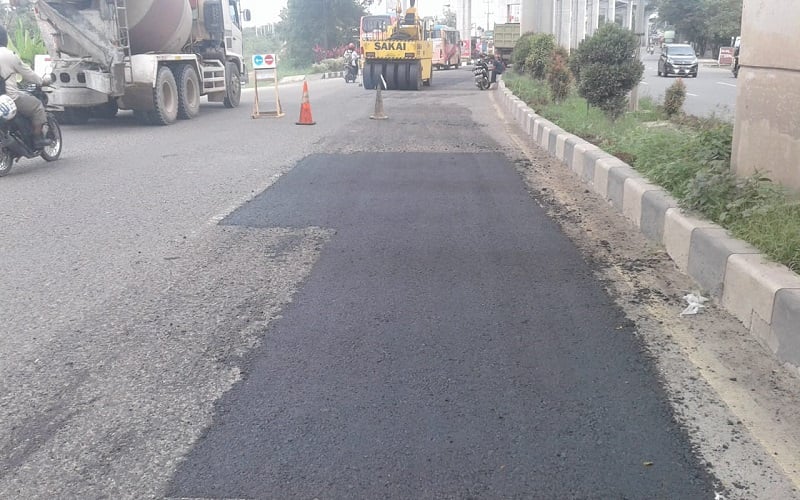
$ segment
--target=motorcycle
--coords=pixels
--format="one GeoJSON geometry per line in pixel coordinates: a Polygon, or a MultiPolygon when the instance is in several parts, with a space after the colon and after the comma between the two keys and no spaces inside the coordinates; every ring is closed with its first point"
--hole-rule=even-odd
{"type": "Polygon", "coordinates": [[[344,77],[347,84],[348,83],[355,82],[357,78],[358,72],[358,55],[354,55],[346,61],[345,68],[345,73],[344,77]]]}
{"type": "MultiPolygon", "coordinates": [[[[32,127],[30,119],[18,112],[13,99],[4,93],[0,98],[0,176],[7,175],[16,161],[23,157],[30,159],[39,156],[49,162],[57,160],[61,156],[62,146],[62,138],[59,124],[52,112],[45,113],[47,120],[43,127],[43,136],[49,140],[49,144],[42,147],[35,147],[32,127]]],[[[41,86],[31,84],[19,89],[20,92],[25,92],[39,99],[47,110],[48,96],[41,86]]]]}
{"type": "Polygon", "coordinates": [[[475,79],[476,86],[481,90],[485,90],[489,88],[491,84],[490,79],[489,67],[487,62],[483,60],[478,60],[475,65],[473,72],[475,79]]]}

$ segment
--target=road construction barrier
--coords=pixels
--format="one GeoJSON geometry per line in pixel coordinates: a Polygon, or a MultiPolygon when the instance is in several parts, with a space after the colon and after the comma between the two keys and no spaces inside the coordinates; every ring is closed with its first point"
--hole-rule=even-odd
{"type": "Polygon", "coordinates": [[[375,104],[374,113],[370,115],[370,119],[381,120],[389,118],[384,112],[382,94],[381,95],[382,89],[386,87],[386,82],[382,75],[380,75],[382,85],[377,85],[376,96],[376,100],[375,104]]]}
{"type": "Polygon", "coordinates": [[[315,123],[312,117],[311,109],[308,92],[308,88],[307,81],[304,80],[303,85],[303,91],[301,103],[300,114],[299,120],[295,123],[298,125],[314,125],[315,123]]]}
{"type": "Polygon", "coordinates": [[[254,70],[254,88],[255,92],[252,116],[253,120],[260,117],[280,117],[284,116],[281,105],[279,95],[277,68],[277,57],[273,54],[265,54],[261,55],[255,55],[251,58],[254,70]],[[275,109],[263,111],[260,108],[260,102],[259,83],[266,83],[265,87],[270,84],[274,84],[275,109]]]}

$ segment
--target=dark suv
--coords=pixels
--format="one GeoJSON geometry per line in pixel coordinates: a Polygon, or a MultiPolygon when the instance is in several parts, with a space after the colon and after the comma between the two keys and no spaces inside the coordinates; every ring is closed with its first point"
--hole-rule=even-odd
{"type": "Polygon", "coordinates": [[[658,76],[667,76],[671,75],[696,77],[698,72],[698,62],[696,54],[692,46],[685,44],[666,44],[662,46],[662,51],[658,63],[658,76]]]}

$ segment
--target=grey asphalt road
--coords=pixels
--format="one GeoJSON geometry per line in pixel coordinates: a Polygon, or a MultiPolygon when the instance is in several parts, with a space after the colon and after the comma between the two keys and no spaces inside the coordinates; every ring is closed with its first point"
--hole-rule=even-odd
{"type": "Polygon", "coordinates": [[[336,232],[290,307],[266,334],[264,344],[248,358],[245,379],[219,402],[214,424],[175,475],[171,497],[320,498],[567,498],[599,496],[609,498],[709,498],[714,496],[710,478],[692,456],[684,433],[674,425],[658,381],[627,321],[594,278],[590,268],[524,188],[515,169],[504,156],[492,153],[366,153],[312,156],[222,223],[251,229],[323,227],[336,232]]]}
{"type": "Polygon", "coordinates": [[[310,82],[314,127],[295,126],[301,96],[299,84],[281,86],[284,119],[250,119],[251,93],[237,110],[204,104],[199,119],[164,128],[141,127],[128,115],[82,127],[64,127],[65,153],[56,164],[25,160],[0,181],[0,297],[0,498],[143,498],[170,495],[282,497],[292,496],[351,497],[351,492],[382,496],[541,496],[709,498],[713,479],[696,460],[685,429],[675,424],[657,373],[627,322],[571,244],[546,217],[489,131],[499,125],[490,94],[476,91],[466,70],[435,73],[434,87],[418,93],[385,92],[387,121],[370,121],[375,94],[339,80],[310,82]]]}
{"type": "MultiPolygon", "coordinates": [[[[735,113],[737,80],[732,74],[729,67],[720,67],[709,64],[701,64],[697,78],[682,78],[687,88],[687,96],[684,106],[684,111],[689,114],[704,117],[715,115],[730,121],[735,113]]],[[[647,54],[643,58],[645,69],[642,85],[640,87],[640,96],[648,95],[661,102],[667,88],[675,81],[677,77],[657,77],[657,68],[658,54],[651,55],[647,54]]]]}

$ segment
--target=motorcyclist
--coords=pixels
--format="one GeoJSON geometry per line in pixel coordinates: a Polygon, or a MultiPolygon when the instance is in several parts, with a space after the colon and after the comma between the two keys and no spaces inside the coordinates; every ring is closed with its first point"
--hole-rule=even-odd
{"type": "Polygon", "coordinates": [[[50,145],[51,141],[43,137],[43,127],[47,120],[45,110],[41,101],[35,97],[18,90],[17,75],[21,76],[23,80],[38,85],[47,85],[51,83],[49,74],[44,78],[40,77],[8,47],[8,34],[4,27],[0,25],[0,77],[5,83],[5,93],[14,100],[18,112],[29,118],[32,124],[33,144],[37,149],[50,145]]]}
{"type": "Polygon", "coordinates": [[[352,71],[353,77],[356,77],[358,73],[358,60],[359,56],[354,43],[349,43],[349,44],[343,55],[345,65],[348,69],[348,71],[352,71]]]}

